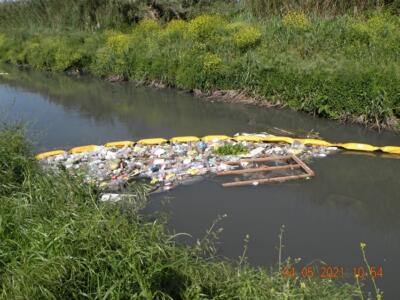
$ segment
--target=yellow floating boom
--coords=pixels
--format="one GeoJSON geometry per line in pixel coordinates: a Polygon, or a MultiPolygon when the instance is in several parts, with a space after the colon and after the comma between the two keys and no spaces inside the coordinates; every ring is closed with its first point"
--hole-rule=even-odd
{"type": "Polygon", "coordinates": [[[181,136],[177,137],[172,137],[169,141],[172,143],[182,143],[197,142],[201,139],[195,136],[181,136]]]}
{"type": "MultiPolygon", "coordinates": [[[[173,137],[168,140],[163,138],[156,138],[142,139],[135,143],[134,141],[120,141],[107,143],[103,146],[111,148],[120,148],[132,146],[136,144],[145,145],[157,145],[164,144],[168,142],[173,143],[186,143],[197,142],[201,140],[205,142],[210,142],[216,140],[230,140],[252,142],[286,143],[290,144],[297,142],[307,145],[318,146],[326,146],[324,147],[334,146],[348,150],[370,152],[380,151],[386,153],[395,154],[400,155],[400,146],[387,146],[379,147],[372,145],[360,143],[331,143],[327,141],[319,139],[298,139],[290,137],[280,136],[238,135],[240,136],[231,137],[226,135],[208,135],[201,138],[194,136],[185,136],[173,137]]],[[[69,150],[68,152],[74,154],[88,152],[96,150],[99,146],[95,145],[87,145],[85,146],[75,147],[69,150]]],[[[55,150],[42,153],[36,155],[35,158],[39,160],[58,155],[65,154],[67,151],[61,150],[55,150]]]]}
{"type": "Polygon", "coordinates": [[[60,154],[64,154],[67,152],[64,150],[54,150],[52,151],[44,152],[36,155],[35,158],[35,159],[39,160],[47,158],[53,156],[62,155],[60,154]]]}
{"type": "Polygon", "coordinates": [[[87,145],[83,146],[75,147],[69,150],[70,153],[75,154],[86,152],[88,152],[96,150],[99,147],[96,145],[87,145]]]}
{"type": "Polygon", "coordinates": [[[169,141],[163,138],[150,138],[148,139],[142,139],[137,142],[138,144],[145,145],[156,145],[163,144],[169,141]]]}

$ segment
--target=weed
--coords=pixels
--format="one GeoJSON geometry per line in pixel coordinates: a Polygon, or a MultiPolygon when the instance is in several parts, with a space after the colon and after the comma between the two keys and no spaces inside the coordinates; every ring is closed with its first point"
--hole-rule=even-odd
{"type": "Polygon", "coordinates": [[[248,149],[247,147],[243,145],[238,143],[239,144],[234,144],[232,145],[230,144],[222,146],[219,147],[214,150],[214,153],[218,155],[235,155],[244,154],[248,153],[248,149]]]}
{"type": "MultiPolygon", "coordinates": [[[[377,300],[381,300],[383,298],[383,294],[382,293],[377,286],[375,278],[375,274],[373,274],[373,270],[370,265],[367,259],[365,250],[366,246],[366,244],[364,243],[360,243],[360,247],[363,259],[364,262],[367,268],[368,272],[369,275],[374,288],[375,294],[377,300]]],[[[359,287],[359,282],[358,285],[359,287]]]]}
{"type": "Polygon", "coordinates": [[[248,48],[256,46],[261,40],[262,35],[260,31],[256,27],[247,26],[242,28],[241,28],[233,35],[233,39],[235,46],[243,50],[248,50],[248,48]]]}
{"type": "Polygon", "coordinates": [[[291,11],[284,15],[284,16],[282,20],[283,27],[284,26],[288,28],[300,30],[308,29],[311,25],[310,21],[304,13],[299,11],[291,11]]]}

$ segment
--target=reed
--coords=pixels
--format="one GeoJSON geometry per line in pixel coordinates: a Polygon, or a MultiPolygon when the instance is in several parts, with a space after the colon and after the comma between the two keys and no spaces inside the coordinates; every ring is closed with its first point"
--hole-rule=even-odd
{"type": "Polygon", "coordinates": [[[126,26],[130,26],[145,18],[158,19],[167,21],[173,19],[183,19],[187,18],[192,14],[210,7],[215,7],[219,4],[224,5],[233,1],[191,0],[84,0],[71,0],[67,1],[53,0],[22,0],[18,1],[6,0],[0,3],[0,24],[4,27],[14,28],[23,26],[27,28],[33,28],[72,29],[78,28],[88,30],[92,30],[108,28],[120,28],[126,26]]]}
{"type": "Polygon", "coordinates": [[[290,11],[297,10],[322,16],[331,17],[346,14],[356,15],[371,10],[391,9],[395,12],[398,12],[400,5],[398,1],[394,0],[386,0],[388,1],[380,0],[308,0],[304,1],[292,0],[242,0],[245,7],[247,9],[256,16],[261,17],[273,15],[282,15],[290,11]]]}

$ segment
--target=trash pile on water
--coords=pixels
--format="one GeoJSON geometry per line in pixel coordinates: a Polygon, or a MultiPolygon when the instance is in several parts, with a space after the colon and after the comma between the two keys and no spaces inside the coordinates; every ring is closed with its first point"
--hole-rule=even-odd
{"type": "Polygon", "coordinates": [[[113,196],[123,192],[130,183],[134,182],[143,181],[152,185],[155,191],[165,191],[173,188],[180,184],[186,184],[200,180],[215,173],[236,168],[238,166],[227,164],[245,158],[253,158],[269,156],[280,156],[293,154],[304,160],[309,160],[316,157],[323,157],[337,150],[335,147],[312,146],[306,146],[296,141],[291,144],[277,143],[253,142],[226,140],[214,140],[207,142],[202,141],[186,143],[167,143],[159,145],[143,145],[137,144],[129,147],[119,148],[110,148],[103,146],[99,146],[93,151],[76,154],[66,153],[41,160],[41,164],[46,167],[55,170],[61,167],[67,170],[73,174],[82,175],[86,181],[96,184],[104,194],[103,200],[112,200],[113,196]],[[239,144],[246,148],[246,153],[234,155],[221,155],[215,150],[228,145],[233,146],[239,144]]]}

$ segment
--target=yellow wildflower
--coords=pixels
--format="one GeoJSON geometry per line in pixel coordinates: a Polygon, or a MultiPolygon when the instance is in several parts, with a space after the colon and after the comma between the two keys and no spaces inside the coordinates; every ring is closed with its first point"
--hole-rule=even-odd
{"type": "Polygon", "coordinates": [[[283,18],[282,22],[284,26],[288,28],[301,29],[306,29],[310,27],[311,23],[307,17],[303,12],[297,11],[289,11],[283,18]]]}

